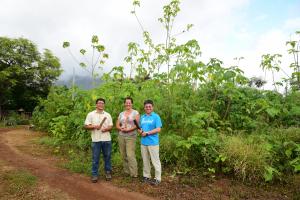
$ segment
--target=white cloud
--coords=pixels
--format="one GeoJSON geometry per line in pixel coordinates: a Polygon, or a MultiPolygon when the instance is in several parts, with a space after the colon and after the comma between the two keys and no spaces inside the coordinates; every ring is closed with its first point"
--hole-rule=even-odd
{"type": "MultiPolygon", "coordinates": [[[[142,33],[136,19],[129,13],[132,9],[132,1],[116,0],[107,1],[101,0],[88,0],[84,1],[74,0],[29,0],[25,1],[15,0],[2,0],[0,10],[0,36],[17,37],[25,37],[35,42],[40,49],[47,48],[60,58],[62,67],[70,73],[72,68],[76,64],[62,46],[63,41],[70,41],[72,51],[79,57],[78,52],[80,48],[89,48],[91,36],[95,34],[99,35],[100,42],[105,45],[110,56],[106,64],[106,71],[113,66],[123,64],[123,59],[127,54],[127,44],[132,41],[142,43],[142,33]]],[[[191,32],[178,36],[178,42],[183,42],[194,38],[198,40],[203,53],[203,60],[207,61],[210,57],[217,57],[224,61],[227,66],[237,64],[231,59],[241,56],[246,58],[242,63],[247,76],[258,73],[261,54],[271,52],[282,53],[286,50],[285,42],[294,29],[299,28],[300,18],[288,19],[283,26],[266,32],[257,32],[248,28],[246,15],[242,12],[251,4],[251,0],[229,0],[225,1],[213,0],[185,0],[180,5],[181,11],[175,21],[174,33],[180,32],[186,24],[191,23],[195,25],[191,32]]],[[[151,1],[143,0],[140,8],[137,9],[137,13],[145,28],[149,30],[156,43],[164,42],[165,34],[157,18],[162,16],[162,7],[170,1],[164,0],[155,0],[151,1]]],[[[253,19],[258,23],[268,16],[261,15],[253,19]]],[[[83,73],[80,67],[76,66],[76,73],[83,73]]]]}
{"type": "Polygon", "coordinates": [[[283,27],[285,28],[283,29],[289,29],[296,30],[294,29],[300,30],[300,16],[299,18],[295,18],[289,19],[285,22],[283,27]]]}
{"type": "MultiPolygon", "coordinates": [[[[287,52],[287,48],[285,44],[289,38],[287,34],[282,30],[277,29],[275,30],[271,30],[263,34],[255,40],[255,44],[253,49],[246,49],[241,52],[245,58],[241,63],[242,69],[244,70],[246,77],[253,77],[253,76],[265,78],[267,80],[266,89],[274,89],[272,79],[272,73],[270,72],[264,73],[260,67],[260,63],[262,58],[262,55],[267,54],[280,54],[282,55],[280,67],[282,68],[279,73],[275,73],[275,81],[280,81],[284,78],[288,78],[287,77],[284,72],[291,75],[292,70],[288,67],[292,61],[291,56],[287,52]]],[[[280,88],[280,91],[283,91],[283,88],[280,88]]]]}

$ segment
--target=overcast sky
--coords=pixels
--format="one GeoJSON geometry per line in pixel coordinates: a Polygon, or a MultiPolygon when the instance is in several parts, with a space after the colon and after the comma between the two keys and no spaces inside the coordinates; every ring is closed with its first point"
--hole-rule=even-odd
{"type": "MultiPolygon", "coordinates": [[[[71,41],[71,50],[79,57],[78,52],[80,48],[89,48],[91,35],[98,35],[101,43],[105,45],[110,57],[105,66],[106,72],[112,67],[124,64],[123,60],[127,53],[127,44],[132,41],[142,44],[142,32],[135,18],[130,12],[133,8],[131,0],[54,0],[0,0],[0,36],[28,38],[38,45],[40,51],[46,48],[51,50],[60,60],[62,67],[65,71],[62,77],[66,77],[72,73],[72,67],[75,66],[76,74],[85,74],[62,46],[63,41],[71,41]]],[[[291,57],[286,52],[285,42],[290,39],[295,31],[300,30],[300,0],[185,0],[180,3],[181,11],[175,21],[175,32],[184,28],[186,24],[195,24],[189,33],[178,36],[178,43],[192,39],[196,39],[200,43],[202,54],[202,61],[207,62],[212,56],[224,61],[226,66],[236,65],[233,58],[243,56],[245,59],[239,63],[247,77],[258,75],[265,76],[259,67],[262,54],[271,53],[279,53],[283,55],[282,62],[282,68],[289,72],[288,66],[291,61],[291,57]]],[[[141,7],[136,11],[143,25],[151,34],[156,44],[164,41],[165,35],[161,26],[157,19],[162,16],[162,7],[170,1],[164,0],[141,0],[141,7]]]]}

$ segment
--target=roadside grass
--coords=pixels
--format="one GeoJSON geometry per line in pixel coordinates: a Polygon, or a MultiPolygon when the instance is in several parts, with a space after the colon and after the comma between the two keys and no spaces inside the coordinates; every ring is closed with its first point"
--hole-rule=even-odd
{"type": "Polygon", "coordinates": [[[6,127],[5,126],[5,122],[4,121],[0,121],[0,128],[6,127]]]}
{"type": "Polygon", "coordinates": [[[8,192],[12,194],[19,193],[24,193],[30,189],[36,186],[37,178],[34,176],[29,172],[25,170],[13,170],[15,171],[6,172],[3,177],[4,182],[8,182],[7,183],[9,187],[8,192]]]}
{"type": "Polygon", "coordinates": [[[2,120],[1,122],[0,120],[0,128],[16,128],[24,126],[25,125],[19,125],[15,124],[7,125],[7,121],[6,120],[2,120]]]}
{"type": "Polygon", "coordinates": [[[32,199],[32,191],[36,189],[38,179],[28,171],[24,170],[5,168],[5,164],[2,160],[0,163],[1,168],[0,173],[0,199],[32,199]]]}
{"type": "Polygon", "coordinates": [[[3,160],[0,160],[0,200],[59,200],[63,200],[61,199],[67,200],[72,199],[68,194],[58,189],[52,188],[44,182],[40,182],[38,178],[30,173],[29,171],[21,169],[17,169],[3,160]]]}

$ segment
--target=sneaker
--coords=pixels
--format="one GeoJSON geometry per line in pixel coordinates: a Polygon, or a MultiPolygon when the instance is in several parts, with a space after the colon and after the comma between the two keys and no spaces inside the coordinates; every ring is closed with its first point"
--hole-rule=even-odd
{"type": "Polygon", "coordinates": [[[159,185],[161,181],[157,180],[158,179],[155,179],[151,180],[150,184],[153,185],[159,185]]]}
{"type": "Polygon", "coordinates": [[[112,178],[111,173],[110,172],[106,172],[105,176],[106,180],[106,181],[110,181],[112,178]]]}
{"type": "Polygon", "coordinates": [[[146,183],[150,183],[151,179],[147,177],[143,177],[142,182],[146,183]]]}
{"type": "Polygon", "coordinates": [[[94,183],[96,183],[98,181],[98,177],[96,176],[92,176],[91,178],[91,182],[94,183]]]}

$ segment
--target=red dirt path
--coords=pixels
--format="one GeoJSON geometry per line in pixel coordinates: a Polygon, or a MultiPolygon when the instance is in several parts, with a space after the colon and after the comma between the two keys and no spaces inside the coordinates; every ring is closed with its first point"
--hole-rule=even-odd
{"type": "Polygon", "coordinates": [[[135,200],[149,200],[154,198],[148,197],[139,193],[126,191],[125,189],[116,187],[106,181],[102,180],[95,184],[91,183],[88,177],[81,175],[72,173],[66,170],[56,167],[54,162],[50,159],[37,157],[23,153],[17,147],[23,145],[27,140],[23,138],[32,133],[32,132],[25,129],[14,129],[16,130],[2,128],[0,131],[0,159],[17,168],[21,168],[29,170],[34,175],[38,177],[40,181],[47,183],[50,187],[64,191],[71,197],[77,199],[95,199],[118,200],[120,199],[125,200],[130,199],[135,200]]]}

